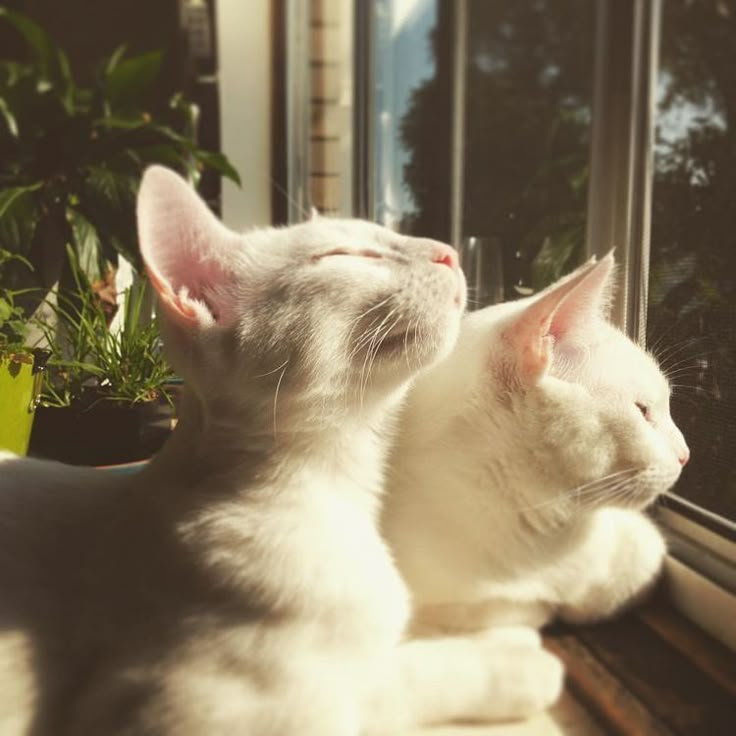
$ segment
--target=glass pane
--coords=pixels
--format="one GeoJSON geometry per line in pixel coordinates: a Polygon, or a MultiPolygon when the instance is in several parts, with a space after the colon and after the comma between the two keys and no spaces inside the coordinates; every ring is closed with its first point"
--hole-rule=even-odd
{"type": "MultiPolygon", "coordinates": [[[[403,2],[414,9],[406,15],[399,35],[390,36],[385,29],[396,26],[396,20],[379,22],[375,50],[377,62],[376,157],[378,170],[377,213],[407,229],[447,240],[450,230],[452,105],[457,73],[465,75],[465,102],[461,121],[463,148],[462,242],[470,253],[482,254],[486,262],[478,271],[485,274],[487,262],[502,263],[502,282],[484,291],[488,300],[517,297],[544,286],[583,259],[589,161],[595,3],[586,0],[466,0],[465,57],[456,64],[457,35],[455,29],[457,3],[403,2]]],[[[377,4],[391,10],[403,4],[396,1],[377,4]]]]}
{"type": "Polygon", "coordinates": [[[693,456],[675,492],[713,511],[736,519],[736,282],[736,1],[667,0],[663,5],[663,15],[653,198],[652,242],[647,342],[663,363],[675,387],[672,400],[673,415],[686,436],[693,456]]]}
{"type": "MultiPolygon", "coordinates": [[[[437,85],[438,73],[437,45],[432,40],[437,31],[437,3],[433,0],[380,0],[373,5],[373,77],[375,81],[375,96],[373,102],[373,184],[374,220],[388,226],[401,228],[403,232],[421,232],[424,224],[424,235],[447,238],[433,227],[433,223],[415,223],[419,191],[411,183],[414,179],[411,142],[415,136],[433,131],[438,145],[447,149],[445,155],[440,154],[444,167],[449,167],[447,116],[435,109],[432,116],[420,122],[412,119],[412,111],[422,106],[421,98],[428,96],[427,90],[437,85]],[[422,128],[421,134],[413,129],[417,124],[422,128]]],[[[446,183],[441,186],[434,199],[447,198],[449,190],[446,183]]],[[[440,206],[443,211],[447,209],[446,199],[440,206]]]]}
{"type": "Polygon", "coordinates": [[[463,231],[466,236],[489,237],[500,243],[504,266],[504,294],[507,299],[541,288],[581,261],[584,253],[591,118],[594,24],[594,4],[588,0],[502,1],[469,0],[468,9],[468,42],[465,132],[465,162],[463,231]]]}

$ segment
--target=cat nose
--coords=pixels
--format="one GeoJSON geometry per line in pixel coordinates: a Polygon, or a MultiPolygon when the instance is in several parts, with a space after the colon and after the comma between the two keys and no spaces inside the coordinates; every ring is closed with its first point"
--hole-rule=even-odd
{"type": "Polygon", "coordinates": [[[432,257],[432,261],[435,263],[448,266],[454,270],[458,269],[459,265],[457,252],[451,246],[441,243],[437,243],[434,247],[434,251],[432,257]]]}
{"type": "Polygon", "coordinates": [[[678,458],[680,464],[683,468],[689,461],[690,457],[690,453],[688,449],[686,449],[678,458]]]}

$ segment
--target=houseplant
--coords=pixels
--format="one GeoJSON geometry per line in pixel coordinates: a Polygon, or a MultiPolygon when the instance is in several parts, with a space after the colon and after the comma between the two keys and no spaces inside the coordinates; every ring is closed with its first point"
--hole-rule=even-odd
{"type": "Polygon", "coordinates": [[[162,163],[185,173],[196,184],[204,167],[210,167],[239,183],[238,174],[224,155],[198,148],[193,133],[196,110],[181,94],[174,95],[165,108],[151,106],[150,93],[161,68],[161,51],[128,58],[125,47],[120,47],[98,65],[93,85],[83,86],[76,82],[65,54],[41,27],[26,17],[0,6],[0,23],[9,24],[26,43],[29,61],[0,60],[0,248],[27,258],[35,268],[30,272],[11,263],[6,276],[11,287],[35,286],[21,301],[21,307],[32,310],[54,284],[71,285],[70,274],[66,271],[65,246],[71,243],[84,270],[93,278],[101,278],[121,254],[137,269],[141,269],[135,230],[135,197],[142,172],[150,163],[162,163]]]}
{"type": "Polygon", "coordinates": [[[32,441],[32,452],[58,457],[64,446],[72,452],[59,459],[96,464],[124,461],[144,450],[139,446],[125,449],[126,440],[118,436],[109,452],[93,453],[99,438],[114,438],[122,426],[129,426],[133,444],[140,445],[142,417],[160,403],[168,373],[162,366],[157,331],[140,291],[129,292],[123,308],[127,314],[123,331],[109,331],[109,314],[92,285],[103,281],[113,286],[115,269],[123,257],[142,276],[135,227],[135,201],[140,178],[145,167],[156,162],[181,171],[195,184],[206,166],[239,183],[238,175],[224,155],[200,149],[194,137],[195,107],[178,93],[163,107],[152,103],[151,92],[162,63],[160,51],[130,57],[122,46],[99,64],[93,82],[84,86],[74,77],[65,54],[41,27],[26,17],[0,6],[0,23],[9,24],[26,44],[28,60],[0,60],[0,248],[17,257],[9,261],[2,283],[17,296],[12,305],[17,316],[27,318],[43,303],[48,315],[37,318],[52,354],[32,441]],[[94,429],[83,438],[84,427],[92,422],[94,429]],[[58,428],[70,418],[70,428],[58,428]],[[104,414],[103,425],[93,424],[104,414]]]}
{"type": "Polygon", "coordinates": [[[31,442],[31,453],[72,463],[101,465],[142,459],[158,449],[167,436],[166,418],[170,412],[160,411],[171,404],[168,385],[173,375],[163,356],[156,319],[143,311],[147,302],[147,282],[143,281],[121,295],[122,318],[119,329],[110,329],[111,312],[108,304],[99,295],[100,288],[89,281],[70,246],[68,250],[74,287],[48,300],[53,320],[39,322],[51,346],[31,442]],[[157,419],[163,420],[164,426],[153,432],[150,425],[157,419]]]}
{"type": "Polygon", "coordinates": [[[2,286],[5,268],[9,262],[16,261],[30,269],[30,264],[19,256],[0,249],[0,448],[7,449],[19,454],[26,454],[40,383],[38,378],[45,362],[41,354],[35,355],[25,344],[28,328],[22,309],[16,304],[17,292],[2,286]]]}

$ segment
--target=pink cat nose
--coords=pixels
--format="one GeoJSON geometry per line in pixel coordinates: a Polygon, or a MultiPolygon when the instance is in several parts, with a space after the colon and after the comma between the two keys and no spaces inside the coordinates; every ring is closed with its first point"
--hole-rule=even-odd
{"type": "Polygon", "coordinates": [[[445,265],[453,269],[457,269],[459,265],[457,253],[453,247],[438,243],[435,247],[435,251],[432,258],[434,263],[445,265]]]}
{"type": "Polygon", "coordinates": [[[688,463],[690,458],[690,454],[689,450],[686,449],[678,458],[680,465],[683,467],[688,463]]]}

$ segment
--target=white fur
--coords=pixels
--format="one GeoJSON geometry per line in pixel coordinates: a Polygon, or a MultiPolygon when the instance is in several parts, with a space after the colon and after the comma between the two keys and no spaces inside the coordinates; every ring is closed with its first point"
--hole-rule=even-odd
{"type": "Polygon", "coordinates": [[[560,693],[561,667],[529,631],[509,631],[502,636],[402,642],[409,611],[408,594],[376,529],[385,459],[397,409],[415,372],[449,352],[456,336],[464,298],[464,282],[449,248],[433,241],[405,238],[366,222],[317,219],[292,228],[237,235],[224,229],[177,176],[156,167],[145,175],[139,200],[140,245],[164,312],[166,346],[174,366],[186,379],[187,394],[175,435],[141,475],[118,476],[36,460],[0,457],[0,732],[4,736],[37,733],[71,736],[176,735],[341,736],[400,733],[414,725],[457,719],[525,716],[547,706],[560,693]]]}
{"type": "Polygon", "coordinates": [[[660,533],[639,510],[675,483],[688,450],[669,414],[669,387],[654,360],[604,319],[613,266],[610,256],[596,265],[588,264],[538,296],[488,308],[465,317],[454,353],[419,378],[409,398],[393,460],[383,528],[417,606],[414,631],[474,631],[495,625],[522,624],[538,626],[558,614],[570,620],[587,621],[611,615],[650,588],[659,573],[666,547],[660,533]],[[650,409],[646,420],[636,402],[650,409]]]}

